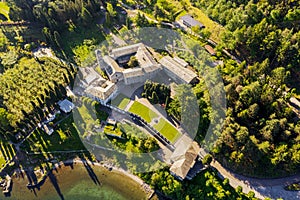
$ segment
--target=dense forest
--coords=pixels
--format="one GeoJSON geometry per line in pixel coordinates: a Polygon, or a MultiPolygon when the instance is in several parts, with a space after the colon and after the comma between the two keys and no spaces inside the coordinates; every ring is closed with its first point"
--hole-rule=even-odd
{"type": "Polygon", "coordinates": [[[196,6],[200,8],[210,16],[214,20],[225,26],[226,30],[220,37],[222,38],[222,42],[220,45],[237,53],[250,63],[261,62],[268,60],[269,64],[267,69],[269,73],[274,68],[284,66],[287,70],[291,70],[298,73],[298,79],[299,77],[299,70],[298,68],[300,60],[299,48],[300,34],[300,5],[299,1],[288,0],[286,1],[245,1],[221,1],[215,0],[201,1],[191,1],[196,6]]]}
{"type": "Polygon", "coordinates": [[[191,1],[197,6],[226,28],[225,32],[220,36],[222,41],[217,48],[226,48],[246,60],[248,64],[243,63],[239,64],[233,61],[227,61],[220,69],[225,83],[228,108],[225,126],[214,152],[218,159],[227,166],[245,174],[250,174],[254,176],[276,176],[299,170],[300,158],[300,125],[289,103],[289,98],[298,90],[290,89],[299,86],[300,39],[299,20],[300,5],[298,1],[267,2],[263,1],[215,1],[191,1]]]}
{"type": "Polygon", "coordinates": [[[75,23],[80,22],[84,25],[88,25],[94,16],[95,17],[99,13],[100,9],[101,1],[90,0],[86,1],[81,0],[71,1],[73,0],[50,1],[38,1],[32,0],[28,1],[20,0],[10,0],[8,1],[10,8],[10,19],[15,21],[22,20],[27,20],[31,22],[37,22],[48,28],[53,31],[61,31],[69,27],[67,26],[75,23]]]}

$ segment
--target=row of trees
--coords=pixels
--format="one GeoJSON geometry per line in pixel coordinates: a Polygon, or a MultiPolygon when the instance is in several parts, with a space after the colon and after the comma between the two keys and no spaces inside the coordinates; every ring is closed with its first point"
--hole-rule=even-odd
{"type": "Polygon", "coordinates": [[[5,71],[0,78],[0,96],[2,97],[1,106],[1,126],[3,132],[12,131],[12,127],[16,128],[20,128],[25,131],[30,129],[35,126],[37,122],[44,118],[46,113],[50,111],[55,102],[62,98],[66,93],[64,86],[73,81],[75,69],[71,66],[54,59],[46,58],[41,58],[37,61],[31,57],[31,59],[24,57],[12,68],[5,71]]]}

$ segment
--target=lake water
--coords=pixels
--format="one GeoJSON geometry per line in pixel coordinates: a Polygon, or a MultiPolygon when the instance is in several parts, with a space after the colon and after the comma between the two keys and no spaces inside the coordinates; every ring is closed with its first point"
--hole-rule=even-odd
{"type": "MultiPolygon", "coordinates": [[[[88,171],[84,165],[74,163],[73,169],[69,166],[63,166],[53,171],[52,182],[49,176],[40,189],[30,190],[26,187],[28,180],[27,178],[17,177],[13,178],[13,186],[11,195],[8,199],[29,200],[33,199],[52,200],[60,199],[71,200],[91,200],[95,199],[108,200],[125,200],[129,199],[131,200],[135,199],[139,200],[143,199],[147,199],[147,194],[141,189],[141,185],[122,173],[114,170],[110,171],[103,167],[95,166],[91,166],[92,170],[88,171]]],[[[1,195],[0,199],[2,199],[3,195],[1,195]]]]}

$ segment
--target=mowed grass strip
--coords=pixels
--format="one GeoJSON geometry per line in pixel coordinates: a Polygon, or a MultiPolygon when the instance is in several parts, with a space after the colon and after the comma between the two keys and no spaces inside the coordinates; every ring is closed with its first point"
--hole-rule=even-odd
{"type": "Polygon", "coordinates": [[[0,14],[4,15],[7,19],[9,21],[10,21],[9,14],[9,9],[10,9],[6,2],[0,2],[0,14]]]}
{"type": "Polygon", "coordinates": [[[129,112],[131,112],[137,115],[138,115],[143,118],[146,122],[150,123],[152,119],[158,117],[158,115],[153,111],[141,103],[136,101],[132,104],[132,105],[129,110],[129,112]]]}
{"type": "Polygon", "coordinates": [[[180,137],[181,133],[173,126],[168,122],[165,119],[161,118],[158,123],[153,126],[157,131],[158,131],[167,139],[172,143],[173,143],[180,137]]]}
{"type": "Polygon", "coordinates": [[[111,103],[112,103],[112,105],[117,107],[123,110],[124,110],[130,101],[130,99],[125,96],[126,95],[120,94],[114,99],[113,99],[111,103]]]}

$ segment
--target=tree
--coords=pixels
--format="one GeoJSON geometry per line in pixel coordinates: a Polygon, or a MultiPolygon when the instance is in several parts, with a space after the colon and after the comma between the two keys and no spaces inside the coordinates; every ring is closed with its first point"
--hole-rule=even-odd
{"type": "Polygon", "coordinates": [[[83,7],[82,6],[81,14],[81,18],[84,25],[87,26],[92,22],[93,18],[91,14],[88,10],[87,8],[83,7]]]}
{"type": "Polygon", "coordinates": [[[0,109],[0,126],[4,129],[6,130],[8,128],[9,124],[8,118],[8,114],[6,110],[7,109],[1,108],[0,109]]]}
{"type": "Polygon", "coordinates": [[[134,68],[139,66],[139,63],[136,57],[135,56],[131,56],[130,59],[127,64],[129,66],[127,67],[134,68]]]}
{"type": "Polygon", "coordinates": [[[58,47],[61,49],[61,39],[60,34],[56,31],[54,31],[54,39],[55,43],[57,46],[58,47]]]}
{"type": "Polygon", "coordinates": [[[146,27],[151,25],[151,24],[147,19],[144,14],[140,14],[140,13],[139,11],[135,19],[135,22],[138,27],[146,27]]]}
{"type": "Polygon", "coordinates": [[[211,161],[212,163],[213,158],[211,154],[207,154],[207,156],[206,154],[202,160],[202,163],[205,165],[210,165],[211,161]]]}
{"type": "Polygon", "coordinates": [[[42,32],[47,42],[47,43],[51,44],[53,41],[52,35],[48,27],[44,27],[42,30],[42,32]]]}
{"type": "Polygon", "coordinates": [[[114,9],[114,8],[111,3],[107,3],[107,10],[110,16],[112,17],[116,17],[117,13],[114,9]]]}

